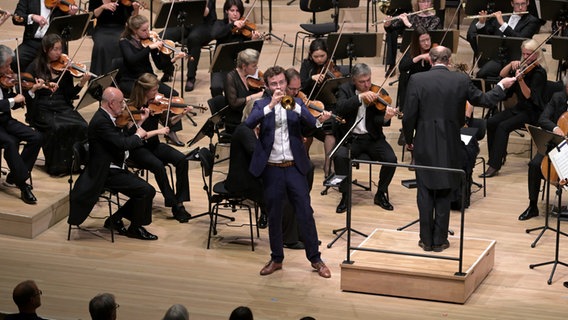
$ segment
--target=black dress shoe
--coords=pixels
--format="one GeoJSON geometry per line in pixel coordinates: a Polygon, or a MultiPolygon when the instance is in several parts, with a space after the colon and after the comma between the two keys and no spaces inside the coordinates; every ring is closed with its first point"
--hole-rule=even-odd
{"type": "Polygon", "coordinates": [[[259,216],[257,224],[258,224],[258,228],[263,229],[265,229],[267,226],[267,217],[266,213],[261,213],[261,215],[259,216]]]}
{"type": "Polygon", "coordinates": [[[434,245],[432,246],[432,250],[435,252],[441,252],[446,249],[450,247],[450,244],[448,240],[446,240],[443,244],[439,245],[434,245]]]}
{"type": "Polygon", "coordinates": [[[421,248],[425,251],[430,252],[428,251],[432,251],[432,246],[428,246],[424,244],[422,240],[419,240],[418,244],[420,248],[421,248]]]}
{"type": "Polygon", "coordinates": [[[336,209],[336,213],[342,213],[347,211],[347,207],[346,200],[347,202],[347,197],[344,193],[336,209]]]}
{"type": "Polygon", "coordinates": [[[191,79],[186,81],[185,90],[186,92],[190,92],[194,90],[194,88],[195,80],[191,80],[191,79]]]}
{"type": "Polygon", "coordinates": [[[170,131],[166,136],[165,134],[166,141],[167,143],[178,146],[183,146],[186,145],[182,142],[180,140],[177,135],[175,131],[170,131]]]}
{"type": "Polygon", "coordinates": [[[568,281],[567,281],[562,284],[567,288],[568,288],[568,281]]]}
{"type": "Polygon", "coordinates": [[[374,204],[378,205],[382,208],[390,211],[394,209],[392,205],[388,200],[386,194],[387,193],[381,192],[380,191],[376,193],[374,199],[374,204]]]}
{"type": "Polygon", "coordinates": [[[126,235],[127,231],[121,219],[114,221],[110,219],[112,218],[107,218],[105,221],[104,226],[105,228],[110,230],[111,229],[121,235],[126,235]]]}
{"type": "Polygon", "coordinates": [[[529,206],[518,218],[518,220],[525,221],[523,220],[527,220],[533,217],[535,217],[539,215],[539,211],[537,207],[529,206]]]}
{"type": "Polygon", "coordinates": [[[152,234],[146,230],[143,226],[134,227],[130,226],[126,233],[127,237],[140,239],[143,240],[157,240],[158,238],[157,236],[152,234]]]}
{"type": "Polygon", "coordinates": [[[191,214],[188,213],[183,205],[179,206],[177,206],[173,211],[173,215],[176,220],[181,223],[187,223],[191,218],[191,214]]]}
{"type": "Polygon", "coordinates": [[[479,175],[480,178],[484,178],[482,177],[489,178],[495,176],[498,174],[499,170],[494,168],[490,166],[489,166],[485,172],[484,173],[479,175]]]}
{"type": "Polygon", "coordinates": [[[32,194],[31,188],[30,186],[26,184],[25,186],[20,188],[21,192],[21,198],[25,203],[30,204],[36,204],[37,202],[37,200],[33,193],[32,194]]]}

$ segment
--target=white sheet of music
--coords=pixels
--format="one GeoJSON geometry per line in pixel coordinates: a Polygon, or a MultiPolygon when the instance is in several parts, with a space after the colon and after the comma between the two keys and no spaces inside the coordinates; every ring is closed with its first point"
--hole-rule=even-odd
{"type": "MultiPolygon", "coordinates": [[[[553,165],[558,175],[561,180],[568,178],[568,144],[566,140],[565,140],[552,150],[548,154],[553,165]]],[[[564,185],[564,189],[568,190],[568,185],[564,185]]]]}

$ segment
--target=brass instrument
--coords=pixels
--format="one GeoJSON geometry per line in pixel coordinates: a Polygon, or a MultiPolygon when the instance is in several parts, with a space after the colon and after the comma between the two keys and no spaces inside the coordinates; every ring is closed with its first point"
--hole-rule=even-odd
{"type": "Polygon", "coordinates": [[[296,103],[293,97],[288,95],[284,95],[286,96],[283,96],[280,102],[282,107],[287,110],[294,110],[295,108],[296,103]]]}
{"type": "Polygon", "coordinates": [[[388,15],[388,13],[391,1],[389,0],[378,0],[379,4],[379,6],[378,4],[379,9],[383,14],[388,15]]]}
{"type": "MultiPolygon", "coordinates": [[[[481,15],[467,16],[463,18],[465,19],[472,19],[487,18],[494,17],[494,13],[490,13],[492,14],[481,15]]],[[[502,16],[510,16],[515,14],[518,15],[522,15],[530,13],[528,11],[524,11],[522,12],[503,13],[502,12],[502,16]]]]}
{"type": "MultiPolygon", "coordinates": [[[[373,25],[381,24],[387,22],[393,21],[401,18],[399,14],[398,16],[396,16],[373,23],[373,25]]],[[[433,6],[429,8],[405,14],[408,16],[406,17],[410,16],[426,12],[434,10],[433,6]]]]}

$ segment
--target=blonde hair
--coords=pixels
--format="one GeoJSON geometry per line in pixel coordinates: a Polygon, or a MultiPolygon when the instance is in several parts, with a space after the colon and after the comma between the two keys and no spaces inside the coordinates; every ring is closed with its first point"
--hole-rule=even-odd
{"type": "Polygon", "coordinates": [[[260,53],[257,50],[249,48],[239,52],[237,57],[236,66],[240,68],[244,65],[249,65],[258,62],[260,53]]]}
{"type": "Polygon", "coordinates": [[[150,90],[158,86],[159,86],[159,81],[155,75],[150,73],[144,73],[136,80],[134,84],[131,92],[129,105],[133,105],[139,108],[147,103],[146,93],[150,90]]]}
{"type": "Polygon", "coordinates": [[[539,42],[533,39],[527,39],[522,42],[521,47],[522,48],[528,50],[529,50],[534,53],[532,54],[535,58],[535,60],[538,60],[541,67],[543,67],[547,71],[547,67],[545,59],[541,59],[542,55],[542,51],[539,47],[539,42]]]}
{"type": "Polygon", "coordinates": [[[122,38],[126,38],[132,36],[135,32],[137,30],[144,24],[149,22],[148,18],[142,15],[138,15],[134,16],[131,16],[127,21],[125,29],[121,35],[122,38]]]}

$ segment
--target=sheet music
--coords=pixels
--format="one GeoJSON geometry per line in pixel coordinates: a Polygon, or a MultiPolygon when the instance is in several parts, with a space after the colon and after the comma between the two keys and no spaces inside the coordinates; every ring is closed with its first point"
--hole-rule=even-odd
{"type": "MultiPolygon", "coordinates": [[[[553,165],[558,175],[561,180],[568,178],[568,144],[565,140],[552,150],[548,154],[553,165]]],[[[564,189],[568,190],[568,185],[564,185],[564,189]]]]}

